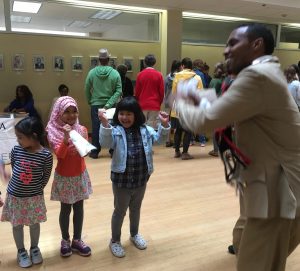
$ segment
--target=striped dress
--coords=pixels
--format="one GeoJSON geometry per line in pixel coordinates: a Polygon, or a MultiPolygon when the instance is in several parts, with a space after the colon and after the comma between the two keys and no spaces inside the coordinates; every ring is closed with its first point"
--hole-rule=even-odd
{"type": "Polygon", "coordinates": [[[48,182],[50,177],[53,164],[53,157],[50,151],[44,148],[40,151],[35,153],[31,153],[27,151],[20,146],[15,146],[11,153],[12,176],[7,188],[7,192],[1,218],[2,221],[10,221],[14,226],[21,225],[33,225],[33,224],[46,221],[46,209],[43,192],[44,188],[48,182]]]}

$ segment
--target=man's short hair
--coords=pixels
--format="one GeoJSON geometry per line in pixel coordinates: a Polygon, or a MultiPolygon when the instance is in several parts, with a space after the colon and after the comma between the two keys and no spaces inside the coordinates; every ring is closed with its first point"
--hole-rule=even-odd
{"type": "Polygon", "coordinates": [[[153,67],[155,65],[156,61],[156,59],[154,55],[153,54],[149,54],[147,55],[146,55],[144,59],[145,65],[149,67],[153,67]]]}
{"type": "Polygon", "coordinates": [[[273,54],[275,46],[275,43],[274,38],[272,33],[265,25],[256,23],[252,23],[248,24],[245,24],[240,26],[239,28],[242,27],[247,27],[246,34],[247,35],[249,40],[252,41],[258,38],[262,38],[264,42],[265,52],[263,52],[267,55],[269,55],[273,54]]]}
{"type": "Polygon", "coordinates": [[[191,69],[193,68],[193,64],[192,60],[188,57],[184,58],[183,58],[181,62],[182,66],[186,69],[191,69]]]}

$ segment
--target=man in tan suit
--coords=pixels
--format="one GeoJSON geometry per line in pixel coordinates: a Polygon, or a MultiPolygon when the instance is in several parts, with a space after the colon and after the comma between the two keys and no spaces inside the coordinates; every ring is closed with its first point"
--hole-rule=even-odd
{"type": "Polygon", "coordinates": [[[227,92],[208,107],[198,107],[200,96],[195,93],[187,98],[194,99],[195,106],[183,98],[177,100],[179,115],[182,125],[195,133],[210,131],[215,128],[221,128],[233,123],[235,128],[237,147],[252,160],[247,168],[239,167],[236,173],[238,185],[244,189],[240,199],[243,206],[241,215],[246,218],[245,226],[240,239],[237,257],[237,271],[285,271],[286,257],[298,246],[300,235],[300,115],[296,104],[287,89],[286,80],[281,70],[277,58],[272,56],[274,49],[274,39],[272,33],[262,25],[256,24],[249,24],[237,28],[230,35],[224,53],[226,61],[232,71],[237,77],[227,92]]]}

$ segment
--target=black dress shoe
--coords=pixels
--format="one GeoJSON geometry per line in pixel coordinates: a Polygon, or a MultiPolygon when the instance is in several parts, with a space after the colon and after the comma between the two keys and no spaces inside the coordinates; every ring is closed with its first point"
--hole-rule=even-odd
{"type": "Polygon", "coordinates": [[[98,153],[93,152],[92,151],[89,155],[90,158],[94,159],[98,159],[98,153]]]}
{"type": "Polygon", "coordinates": [[[166,147],[172,147],[174,144],[171,142],[166,142],[166,147]]]}
{"type": "Polygon", "coordinates": [[[233,245],[229,245],[231,246],[228,246],[228,252],[231,254],[235,255],[235,251],[233,245]]]}

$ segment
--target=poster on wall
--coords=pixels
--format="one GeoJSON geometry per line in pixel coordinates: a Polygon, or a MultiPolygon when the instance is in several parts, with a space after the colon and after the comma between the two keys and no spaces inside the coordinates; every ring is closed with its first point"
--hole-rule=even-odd
{"type": "Polygon", "coordinates": [[[0,54],[0,71],[3,70],[4,70],[4,58],[3,54],[0,54]]]}
{"type": "Polygon", "coordinates": [[[71,61],[71,63],[72,71],[81,72],[82,72],[83,68],[83,57],[81,56],[72,56],[71,61]]]}
{"type": "Polygon", "coordinates": [[[14,116],[14,114],[6,113],[1,113],[0,116],[0,157],[5,164],[11,163],[10,162],[10,154],[13,147],[18,144],[17,142],[17,138],[15,134],[15,125],[24,117],[14,116]]]}
{"type": "Polygon", "coordinates": [[[128,70],[126,71],[129,72],[133,72],[133,58],[131,57],[123,57],[123,61],[124,65],[126,65],[128,70]]]}
{"type": "Polygon", "coordinates": [[[97,66],[98,66],[99,57],[97,56],[90,56],[90,69],[92,69],[97,66]]]}
{"type": "Polygon", "coordinates": [[[34,55],[33,58],[33,67],[35,71],[45,71],[45,57],[41,55],[34,55]]]}
{"type": "Polygon", "coordinates": [[[17,53],[12,56],[12,69],[16,71],[20,71],[25,69],[25,58],[24,54],[21,54],[17,53]]]}
{"type": "Polygon", "coordinates": [[[110,66],[115,69],[117,68],[117,57],[115,57],[111,56],[109,59],[109,66],[110,66]]]}
{"type": "Polygon", "coordinates": [[[62,56],[54,56],[53,59],[53,67],[55,71],[64,71],[64,57],[62,56]]]}

